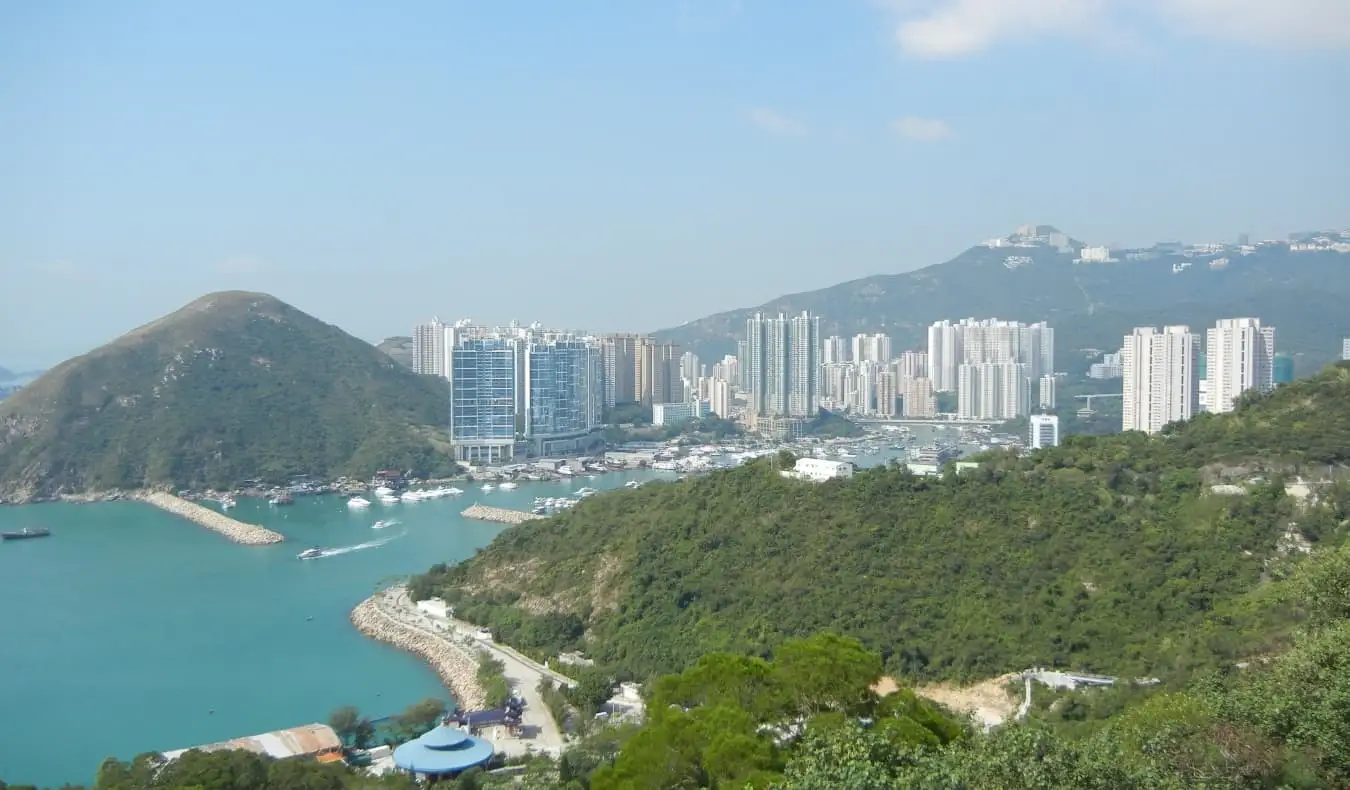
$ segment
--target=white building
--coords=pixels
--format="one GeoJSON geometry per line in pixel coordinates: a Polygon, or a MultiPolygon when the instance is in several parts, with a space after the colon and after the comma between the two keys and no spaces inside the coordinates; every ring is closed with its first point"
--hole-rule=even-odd
{"type": "Polygon", "coordinates": [[[1343,339],[1342,352],[1342,360],[1350,361],[1350,338],[1343,339]]]}
{"type": "Polygon", "coordinates": [[[713,378],[710,387],[710,412],[723,419],[730,419],[732,415],[732,399],[730,383],[726,380],[713,378]]]}
{"type": "Polygon", "coordinates": [[[1029,445],[1030,449],[1038,449],[1059,446],[1059,419],[1056,415],[1044,414],[1035,414],[1030,416],[1029,445]]]}
{"type": "Polygon", "coordinates": [[[1042,376],[1039,380],[1038,387],[1038,408],[1046,410],[1053,410],[1056,406],[1056,389],[1057,381],[1055,375],[1051,374],[1042,376]]]}
{"type": "Polygon", "coordinates": [[[1262,327],[1259,318],[1220,319],[1213,328],[1208,331],[1206,361],[1208,410],[1215,413],[1231,412],[1238,396],[1251,388],[1265,394],[1273,389],[1273,366],[1275,342],[1275,327],[1262,327]]]}
{"type": "Polygon", "coordinates": [[[999,363],[963,364],[958,367],[958,417],[964,419],[1011,419],[1028,414],[1031,406],[1031,391],[1030,366],[1023,363],[1008,362],[999,363]]]}
{"type": "Polygon", "coordinates": [[[420,374],[446,376],[445,359],[447,325],[433,317],[432,321],[416,325],[413,332],[414,349],[413,358],[413,371],[420,374]]]}
{"type": "Polygon", "coordinates": [[[878,333],[873,335],[860,334],[853,337],[852,342],[852,362],[858,362],[867,361],[885,365],[891,358],[891,338],[884,334],[878,333]]]}
{"type": "Polygon", "coordinates": [[[1159,433],[1166,424],[1190,419],[1198,409],[1199,384],[1198,373],[1199,335],[1182,326],[1166,326],[1160,331],[1153,327],[1138,327],[1125,337],[1121,353],[1122,383],[1122,430],[1159,433]]]}
{"type": "Polygon", "coordinates": [[[1029,325],[1014,321],[964,319],[958,322],[942,321],[930,326],[928,332],[928,369],[938,392],[958,390],[958,369],[961,364],[1020,363],[1030,366],[1030,377],[1034,380],[1054,372],[1054,330],[1044,322],[1029,325]]]}
{"type": "Polygon", "coordinates": [[[892,367],[902,380],[918,378],[925,378],[929,377],[928,354],[922,351],[907,350],[898,355],[892,362],[892,367]]]}
{"type": "Polygon", "coordinates": [[[793,470],[783,472],[782,475],[818,482],[822,482],[833,479],[843,479],[852,478],[854,471],[854,464],[843,461],[836,461],[814,458],[799,458],[796,463],[793,470]]]}
{"type": "Polygon", "coordinates": [[[1098,246],[1096,247],[1085,247],[1081,250],[1080,256],[1075,262],[1084,263],[1093,263],[1116,262],[1111,253],[1111,248],[1104,246],[1098,246]]]}
{"type": "Polygon", "coordinates": [[[821,360],[822,364],[835,364],[848,362],[848,347],[844,338],[836,335],[825,338],[822,345],[822,356],[821,360]]]}
{"type": "Polygon", "coordinates": [[[677,426],[709,415],[709,404],[704,401],[688,401],[677,403],[657,403],[652,405],[653,413],[652,423],[656,426],[677,426]]]}

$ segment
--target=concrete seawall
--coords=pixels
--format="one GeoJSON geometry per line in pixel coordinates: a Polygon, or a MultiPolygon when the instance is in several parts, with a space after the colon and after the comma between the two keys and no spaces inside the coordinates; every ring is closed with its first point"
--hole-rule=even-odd
{"type": "Polygon", "coordinates": [[[269,545],[284,541],[284,535],[259,526],[238,521],[213,510],[165,492],[151,492],[138,497],[143,501],[167,512],[193,522],[223,535],[234,542],[245,545],[269,545]]]}
{"type": "Polygon", "coordinates": [[[380,593],[356,606],[349,617],[361,634],[414,654],[427,661],[452,694],[461,710],[480,710],[486,707],[484,692],[477,679],[478,660],[476,654],[469,649],[452,643],[449,636],[441,636],[399,620],[382,609],[379,598],[380,593]]]}
{"type": "Polygon", "coordinates": [[[537,514],[521,511],[475,504],[461,512],[462,517],[473,519],[508,524],[519,524],[527,521],[546,517],[537,514]]]}

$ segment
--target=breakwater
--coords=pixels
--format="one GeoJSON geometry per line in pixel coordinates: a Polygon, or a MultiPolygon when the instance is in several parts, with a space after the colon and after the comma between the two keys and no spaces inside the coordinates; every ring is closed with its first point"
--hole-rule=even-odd
{"type": "Polygon", "coordinates": [[[544,518],[544,516],[528,512],[475,504],[461,512],[461,516],[472,519],[486,521],[509,524],[519,524],[529,520],[544,518]]]}
{"type": "Polygon", "coordinates": [[[453,695],[460,710],[480,710],[486,707],[485,694],[477,679],[478,660],[475,654],[468,648],[454,644],[449,639],[403,621],[383,609],[394,604],[381,598],[389,593],[380,593],[357,605],[350,614],[351,621],[362,634],[413,654],[427,661],[453,695]]]}
{"type": "Polygon", "coordinates": [[[268,545],[282,542],[285,538],[281,534],[265,528],[236,520],[198,504],[183,499],[166,492],[153,492],[140,495],[141,500],[172,514],[193,522],[223,535],[234,542],[245,545],[268,545]]]}

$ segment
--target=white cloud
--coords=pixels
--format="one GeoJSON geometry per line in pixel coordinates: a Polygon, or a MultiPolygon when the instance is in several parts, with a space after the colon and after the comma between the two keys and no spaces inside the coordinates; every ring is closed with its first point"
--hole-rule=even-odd
{"type": "Polygon", "coordinates": [[[913,116],[905,116],[892,121],[890,125],[891,131],[898,136],[908,140],[924,142],[931,142],[940,140],[950,136],[950,127],[946,122],[939,119],[926,118],[913,116]]]}
{"type": "Polygon", "coordinates": [[[1059,36],[1102,42],[1129,40],[1142,23],[1158,24],[1179,33],[1273,47],[1306,48],[1350,47],[1350,0],[880,0],[895,18],[895,40],[904,53],[923,58],[955,58],[982,51],[1000,42],[1059,36]]]}
{"type": "Polygon", "coordinates": [[[756,127],[772,135],[784,137],[805,137],[809,132],[807,125],[800,120],[783,114],[768,108],[759,107],[749,110],[749,119],[756,127]]]}
{"type": "Polygon", "coordinates": [[[247,274],[259,271],[263,265],[262,261],[253,256],[243,255],[237,255],[228,258],[220,262],[216,267],[219,272],[227,274],[247,274]]]}

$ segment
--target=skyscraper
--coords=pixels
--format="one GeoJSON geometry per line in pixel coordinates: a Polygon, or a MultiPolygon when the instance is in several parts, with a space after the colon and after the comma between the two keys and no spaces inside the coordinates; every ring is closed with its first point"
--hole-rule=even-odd
{"type": "Polygon", "coordinates": [[[1273,388],[1273,365],[1275,342],[1275,327],[1262,327],[1259,318],[1220,319],[1207,333],[1206,369],[1208,381],[1208,407],[1210,412],[1223,413],[1231,411],[1238,396],[1251,388],[1265,394],[1273,388]]]}
{"type": "Polygon", "coordinates": [[[790,319],[783,313],[772,319],[759,313],[747,320],[746,340],[747,344],[745,377],[748,385],[750,412],[755,415],[806,418],[815,417],[819,407],[820,344],[819,331],[819,318],[805,312],[790,319]]]}
{"type": "Polygon", "coordinates": [[[449,376],[451,384],[450,434],[456,460],[474,464],[493,464],[505,462],[513,457],[516,434],[518,372],[516,339],[500,335],[484,336],[470,328],[457,326],[446,331],[446,356],[449,362],[449,376]]]}
{"type": "Polygon", "coordinates": [[[447,326],[437,318],[433,318],[430,322],[419,324],[414,327],[413,335],[414,347],[412,368],[415,373],[443,376],[447,375],[445,364],[446,334],[447,326]]]}
{"type": "Polygon", "coordinates": [[[871,335],[861,334],[852,337],[852,361],[857,362],[868,361],[883,364],[888,363],[891,358],[891,340],[889,336],[881,333],[871,335]]]}
{"type": "Polygon", "coordinates": [[[1011,419],[1029,414],[1031,403],[1031,392],[1030,365],[1016,362],[964,364],[958,366],[958,417],[965,419],[1011,419]]]}
{"type": "Polygon", "coordinates": [[[822,351],[822,364],[834,364],[848,362],[848,348],[844,338],[836,335],[825,338],[823,342],[822,351]]]}
{"type": "Polygon", "coordinates": [[[958,390],[958,367],[962,364],[1019,363],[1029,365],[1031,378],[1036,379],[1054,373],[1054,331],[1045,321],[1029,325],[1014,321],[964,319],[958,322],[942,321],[930,326],[928,332],[928,359],[929,375],[938,391],[958,390]]]}
{"type": "Polygon", "coordinates": [[[637,352],[643,337],[635,334],[611,334],[601,337],[602,359],[604,382],[604,405],[611,408],[619,403],[631,403],[639,401],[636,386],[637,352]]]}
{"type": "Polygon", "coordinates": [[[1121,353],[1123,391],[1122,402],[1122,430],[1158,433],[1167,423],[1190,419],[1198,408],[1199,388],[1198,363],[1199,337],[1186,326],[1167,326],[1160,331],[1152,327],[1138,327],[1125,337],[1121,353]]]}
{"type": "Polygon", "coordinates": [[[936,416],[936,398],[932,380],[924,377],[917,377],[903,381],[902,399],[903,416],[907,418],[932,418],[936,416]]]}
{"type": "Polygon", "coordinates": [[[643,404],[666,403],[675,403],[684,401],[684,391],[680,368],[681,351],[678,344],[667,342],[658,342],[651,338],[643,338],[638,350],[636,373],[636,386],[638,398],[643,404]]]}

